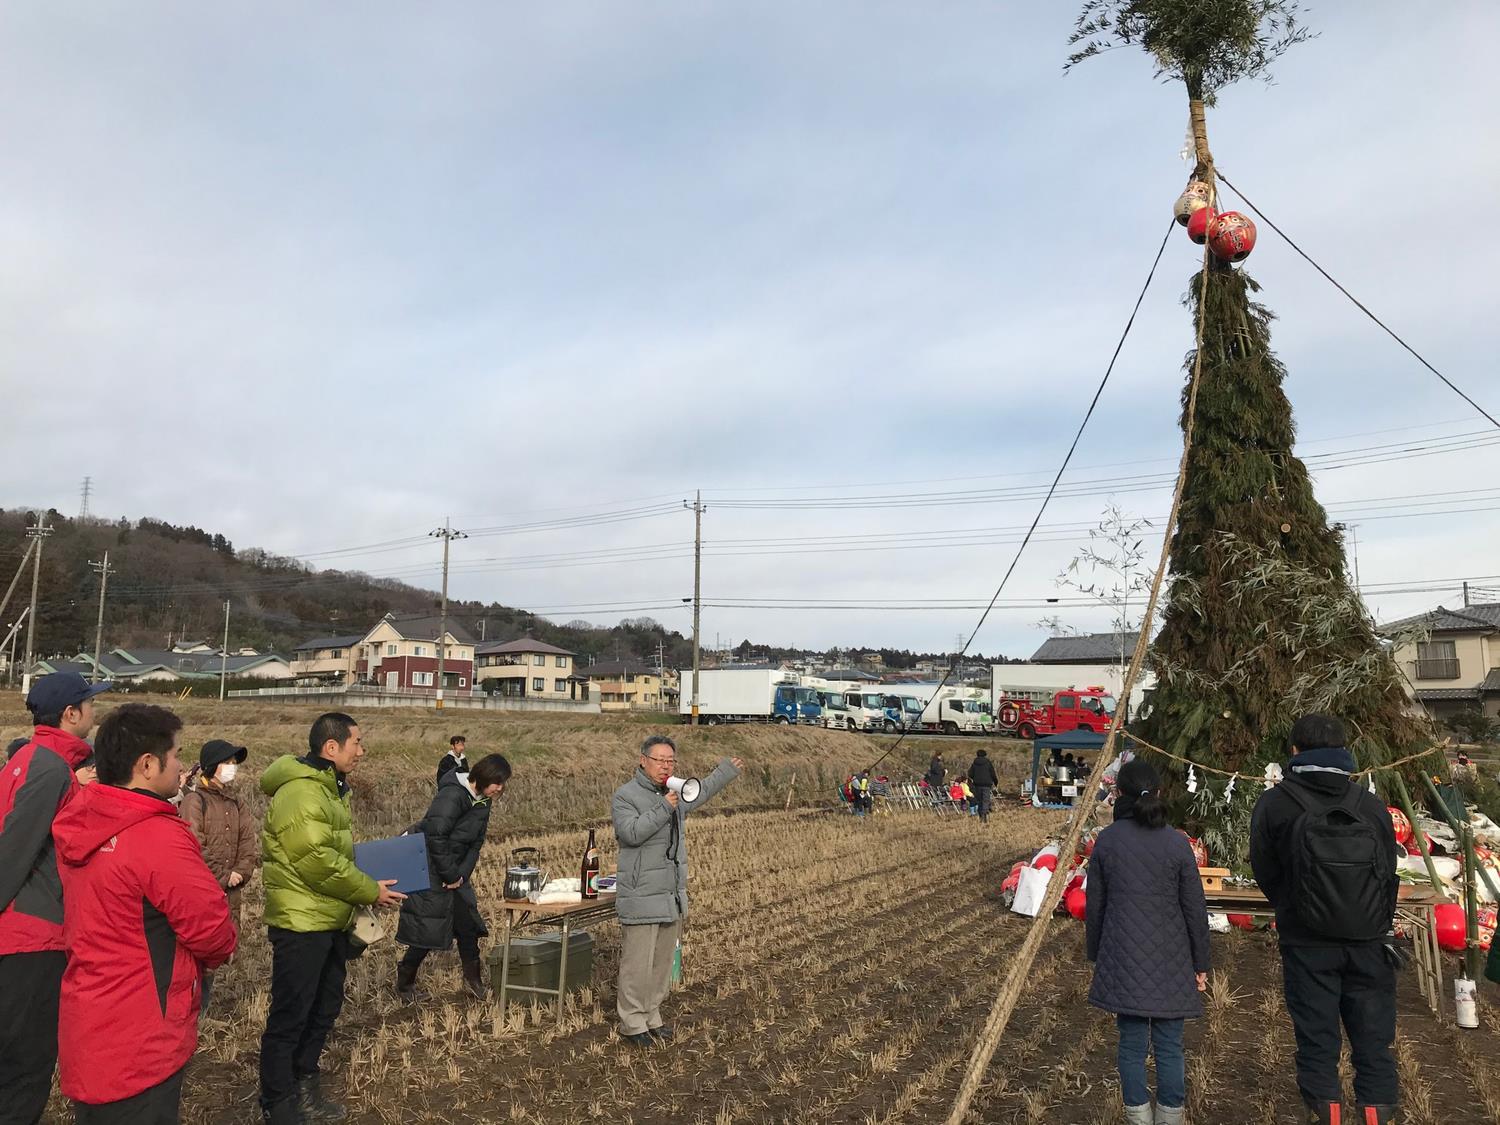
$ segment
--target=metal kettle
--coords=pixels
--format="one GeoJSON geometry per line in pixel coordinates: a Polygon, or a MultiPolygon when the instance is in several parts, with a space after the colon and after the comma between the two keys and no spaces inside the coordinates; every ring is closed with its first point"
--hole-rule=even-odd
{"type": "Polygon", "coordinates": [[[540,890],[546,881],[546,875],[539,865],[540,851],[533,847],[518,847],[511,852],[512,865],[508,867],[504,884],[503,895],[506,900],[526,900],[531,892],[540,890]]]}

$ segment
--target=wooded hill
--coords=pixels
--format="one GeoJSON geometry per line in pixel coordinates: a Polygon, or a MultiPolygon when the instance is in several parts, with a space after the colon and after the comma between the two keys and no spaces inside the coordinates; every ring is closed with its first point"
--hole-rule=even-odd
{"type": "MultiPolygon", "coordinates": [[[[317,570],[300,561],[254,548],[237,549],[224,535],[150,518],[136,520],[73,519],[52,510],[45,521],[55,530],[45,541],[40,575],[35,650],[38,657],[67,656],[93,649],[100,579],[91,562],[100,562],[108,550],[110,569],[104,636],[105,647],[162,647],[184,638],[218,645],[223,639],[224,601],[230,601],[230,646],[286,653],[312,636],[362,633],[386,613],[433,613],[440,602],[437,592],[356,572],[317,570]]],[[[526,635],[564,647],[586,659],[639,661],[655,666],[659,643],[668,668],[691,664],[691,638],[643,616],[606,628],[579,621],[560,624],[502,604],[450,600],[450,616],[477,637],[505,641],[526,635]]],[[[33,521],[29,511],[0,509],[0,590],[15,574],[26,548],[26,529],[33,521]]],[[[29,602],[31,568],[29,561],[0,625],[12,623],[29,602]]],[[[881,652],[888,668],[909,668],[928,654],[886,649],[849,649],[881,652]]],[[[770,660],[801,656],[801,652],[747,644],[742,646],[770,660]]],[[[17,643],[18,658],[24,646],[24,635],[17,643]]]]}

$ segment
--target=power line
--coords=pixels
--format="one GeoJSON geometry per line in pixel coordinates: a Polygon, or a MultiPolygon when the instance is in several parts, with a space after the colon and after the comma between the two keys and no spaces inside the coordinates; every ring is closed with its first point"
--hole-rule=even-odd
{"type": "Polygon", "coordinates": [[[1215,167],[1215,173],[1257,216],[1275,231],[1298,254],[1378,326],[1449,388],[1498,429],[1500,424],[1494,417],[1454,383],[1362,303],[1271,220],[1215,167]]]}
{"type": "MultiPolygon", "coordinates": [[[[1051,487],[1037,510],[1026,535],[1017,549],[999,584],[967,640],[955,656],[955,664],[963,657],[984,625],[1016,568],[1074,454],[1102,396],[1160,262],[1166,246],[1176,225],[1175,217],[1169,224],[1109,362],[1060,465],[1053,479],[1051,487]]],[[[871,766],[878,764],[897,749],[906,740],[907,728],[904,723],[895,743],[871,766]]],[[[951,664],[939,682],[938,693],[951,677],[951,664]]]]}

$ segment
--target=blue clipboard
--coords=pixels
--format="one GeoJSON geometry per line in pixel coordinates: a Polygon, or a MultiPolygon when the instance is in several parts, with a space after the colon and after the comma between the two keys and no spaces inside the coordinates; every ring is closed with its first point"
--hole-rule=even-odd
{"type": "Polygon", "coordinates": [[[417,833],[355,844],[355,866],[375,880],[397,879],[393,889],[406,895],[430,889],[429,867],[424,833],[417,833]]]}

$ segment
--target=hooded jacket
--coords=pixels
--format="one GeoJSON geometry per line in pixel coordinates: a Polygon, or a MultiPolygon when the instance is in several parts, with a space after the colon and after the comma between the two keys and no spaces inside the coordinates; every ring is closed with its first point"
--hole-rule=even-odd
{"type": "MultiPolygon", "coordinates": [[[[1255,807],[1251,823],[1250,860],[1257,883],[1275,910],[1280,945],[1337,947],[1352,944],[1374,944],[1380,942],[1352,943],[1326,937],[1307,928],[1295,909],[1292,881],[1292,831],[1303,809],[1283,788],[1296,785],[1313,794],[1319,803],[1331,807],[1346,795],[1352,782],[1348,772],[1355,764],[1345,750],[1340,758],[1325,750],[1305,753],[1290,759],[1285,780],[1262,794],[1255,807]]],[[[1390,914],[1393,919],[1399,886],[1394,826],[1386,806],[1376,797],[1361,788],[1355,814],[1373,827],[1385,853],[1380,870],[1389,872],[1387,888],[1390,914]]]]}
{"type": "Polygon", "coordinates": [[[266,926],[300,932],[342,931],[350,925],[355,907],[373,904],[381,892],[376,881],[355,867],[347,784],[327,760],[285,756],[272,763],[261,777],[261,789],[270,799],[261,836],[266,926]]]}
{"type": "Polygon", "coordinates": [[[424,949],[445,950],[452,944],[455,912],[462,910],[468,915],[469,929],[483,936],[487,931],[479,911],[471,877],[486,839],[491,807],[489,800],[477,796],[455,771],[447,772],[420,827],[425,836],[429,865],[430,890],[410,894],[401,906],[396,940],[406,945],[424,949]],[[462,880],[462,885],[453,891],[444,887],[462,880]]]}
{"type": "Polygon", "coordinates": [[[621,924],[667,924],[688,915],[687,881],[687,852],[684,829],[687,812],[699,808],[740,773],[727,758],[703,781],[700,797],[690,805],[680,801],[675,809],[665,800],[665,790],[654,784],[639,767],[632,778],[616,791],[612,799],[612,818],[618,843],[617,912],[621,924]]]}
{"type": "Polygon", "coordinates": [[[0,767],[0,955],[64,949],[62,894],[51,831],[54,819],[79,788],[72,772],[93,751],[85,741],[54,727],[36,726],[32,740],[0,767]]]}
{"type": "Polygon", "coordinates": [[[968,775],[975,787],[988,787],[993,788],[998,785],[998,776],[992,761],[983,751],[975,758],[968,771],[968,775]]]}
{"type": "Polygon", "coordinates": [[[179,808],[182,816],[192,828],[202,847],[204,859],[219,884],[228,893],[232,909],[238,910],[240,887],[230,889],[228,884],[231,873],[237,872],[247,881],[260,862],[260,846],[258,829],[254,818],[236,793],[213,780],[200,778],[198,784],[183,796],[179,808]]]}
{"type": "Polygon", "coordinates": [[[62,983],[59,1016],[60,1083],[63,1093],[80,1103],[97,1104],[124,1100],[164,1080],[186,1064],[196,1047],[201,975],[226,961],[236,949],[237,934],[224,893],[205,864],[196,838],[170,802],[152,794],[96,783],[82,790],[57,818],[53,828],[66,904],[64,931],[68,960],[62,983]]]}

